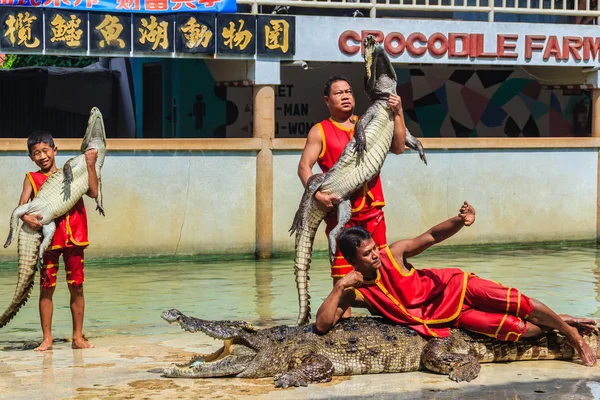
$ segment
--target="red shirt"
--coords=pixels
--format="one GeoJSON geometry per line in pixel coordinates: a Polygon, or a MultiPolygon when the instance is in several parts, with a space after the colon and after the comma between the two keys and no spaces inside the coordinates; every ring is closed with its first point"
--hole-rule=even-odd
{"type": "MultiPolygon", "coordinates": [[[[322,141],[322,150],[317,160],[317,162],[323,172],[327,172],[337,162],[343,151],[354,135],[354,128],[350,129],[344,128],[330,118],[324,120],[317,124],[320,130],[322,141]]],[[[351,198],[353,213],[363,212],[367,212],[374,207],[383,207],[385,203],[379,174],[353,194],[351,198]]]]}
{"type": "MultiPolygon", "coordinates": [[[[83,199],[80,199],[76,204],[67,214],[55,219],[56,227],[56,231],[50,246],[48,250],[53,250],[76,246],[85,247],[89,246],[88,236],[87,217],[83,199]]],[[[49,175],[43,173],[39,172],[30,172],[26,174],[33,187],[33,192],[29,199],[33,199],[49,175]]]]}
{"type": "Polygon", "coordinates": [[[458,317],[462,309],[467,285],[468,274],[460,269],[455,268],[437,269],[417,269],[413,268],[406,274],[395,261],[387,245],[380,250],[382,266],[377,272],[377,278],[373,281],[365,281],[361,287],[355,289],[356,294],[363,299],[372,310],[396,323],[409,326],[416,331],[425,336],[442,337],[449,337],[449,324],[458,317]]]}

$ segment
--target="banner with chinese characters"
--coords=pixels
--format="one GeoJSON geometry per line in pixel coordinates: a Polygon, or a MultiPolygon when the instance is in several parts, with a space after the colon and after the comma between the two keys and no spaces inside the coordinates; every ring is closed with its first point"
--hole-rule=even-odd
{"type": "Polygon", "coordinates": [[[13,6],[33,8],[43,8],[64,10],[83,11],[113,12],[120,13],[162,13],[181,12],[204,13],[233,13],[237,11],[237,7],[236,0],[0,0],[0,6],[13,6]]]}
{"type": "Polygon", "coordinates": [[[187,13],[169,14],[135,14],[82,12],[52,9],[31,9],[0,7],[0,52],[42,54],[119,55],[127,56],[142,55],[162,57],[173,57],[189,55],[220,57],[252,58],[256,56],[292,59],[296,51],[295,40],[296,25],[294,16],[260,16],[240,14],[207,14],[203,15],[187,13]]]}

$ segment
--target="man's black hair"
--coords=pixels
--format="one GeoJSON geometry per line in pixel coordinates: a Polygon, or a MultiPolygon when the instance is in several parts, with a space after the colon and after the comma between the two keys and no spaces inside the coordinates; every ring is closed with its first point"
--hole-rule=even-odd
{"type": "Polygon", "coordinates": [[[345,77],[343,76],[332,76],[325,82],[324,87],[324,94],[325,96],[329,96],[331,91],[331,85],[335,82],[340,81],[344,81],[348,83],[351,87],[351,85],[350,81],[345,77]]]}
{"type": "Polygon", "coordinates": [[[370,239],[372,236],[365,228],[353,226],[342,232],[338,239],[338,246],[342,254],[347,261],[351,263],[356,257],[356,249],[358,249],[363,241],[370,239]]]}
{"type": "Polygon", "coordinates": [[[52,136],[49,132],[45,131],[35,131],[28,136],[27,143],[29,154],[31,154],[34,146],[40,143],[48,144],[52,148],[56,147],[52,136]]]}

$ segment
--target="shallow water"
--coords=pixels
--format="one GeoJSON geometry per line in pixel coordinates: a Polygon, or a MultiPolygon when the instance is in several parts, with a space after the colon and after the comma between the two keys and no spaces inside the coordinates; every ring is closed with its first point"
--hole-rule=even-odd
{"type": "MultiPolygon", "coordinates": [[[[187,314],[205,319],[244,319],[260,326],[294,323],[297,315],[297,299],[291,257],[262,261],[240,259],[233,261],[202,261],[202,257],[174,260],[161,259],[100,261],[87,257],[85,293],[86,300],[85,333],[90,338],[113,336],[137,336],[173,333],[174,328],[160,318],[161,311],[168,308],[176,308],[187,314]]],[[[461,247],[434,249],[410,260],[418,268],[458,267],[506,285],[519,288],[522,292],[544,302],[557,312],[600,318],[600,249],[594,244],[576,244],[506,247],[461,247]]],[[[6,327],[0,330],[0,348],[40,339],[37,303],[39,286],[37,281],[29,302],[6,327]]],[[[71,319],[64,273],[61,265],[55,295],[54,330],[55,339],[70,337],[71,319]]],[[[313,260],[310,276],[313,314],[331,289],[327,259],[322,254],[313,260]]],[[[12,297],[17,277],[16,263],[0,264],[0,308],[4,309],[12,297]]]]}

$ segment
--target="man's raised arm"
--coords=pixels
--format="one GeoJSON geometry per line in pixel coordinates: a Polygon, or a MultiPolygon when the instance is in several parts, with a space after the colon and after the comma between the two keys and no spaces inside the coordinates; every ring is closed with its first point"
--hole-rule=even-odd
{"type": "Polygon", "coordinates": [[[388,106],[392,109],[394,116],[394,133],[392,138],[392,142],[390,148],[390,152],[397,155],[403,153],[405,149],[406,133],[407,129],[405,124],[403,110],[400,96],[392,94],[390,94],[388,98],[388,106]]]}
{"type": "Polygon", "coordinates": [[[469,226],[473,224],[475,220],[475,209],[469,203],[465,201],[459,211],[458,215],[447,220],[433,227],[426,232],[412,239],[397,241],[390,245],[390,250],[394,256],[400,259],[402,256],[406,258],[414,256],[419,254],[428,248],[447,239],[455,234],[465,226],[469,226]]]}

